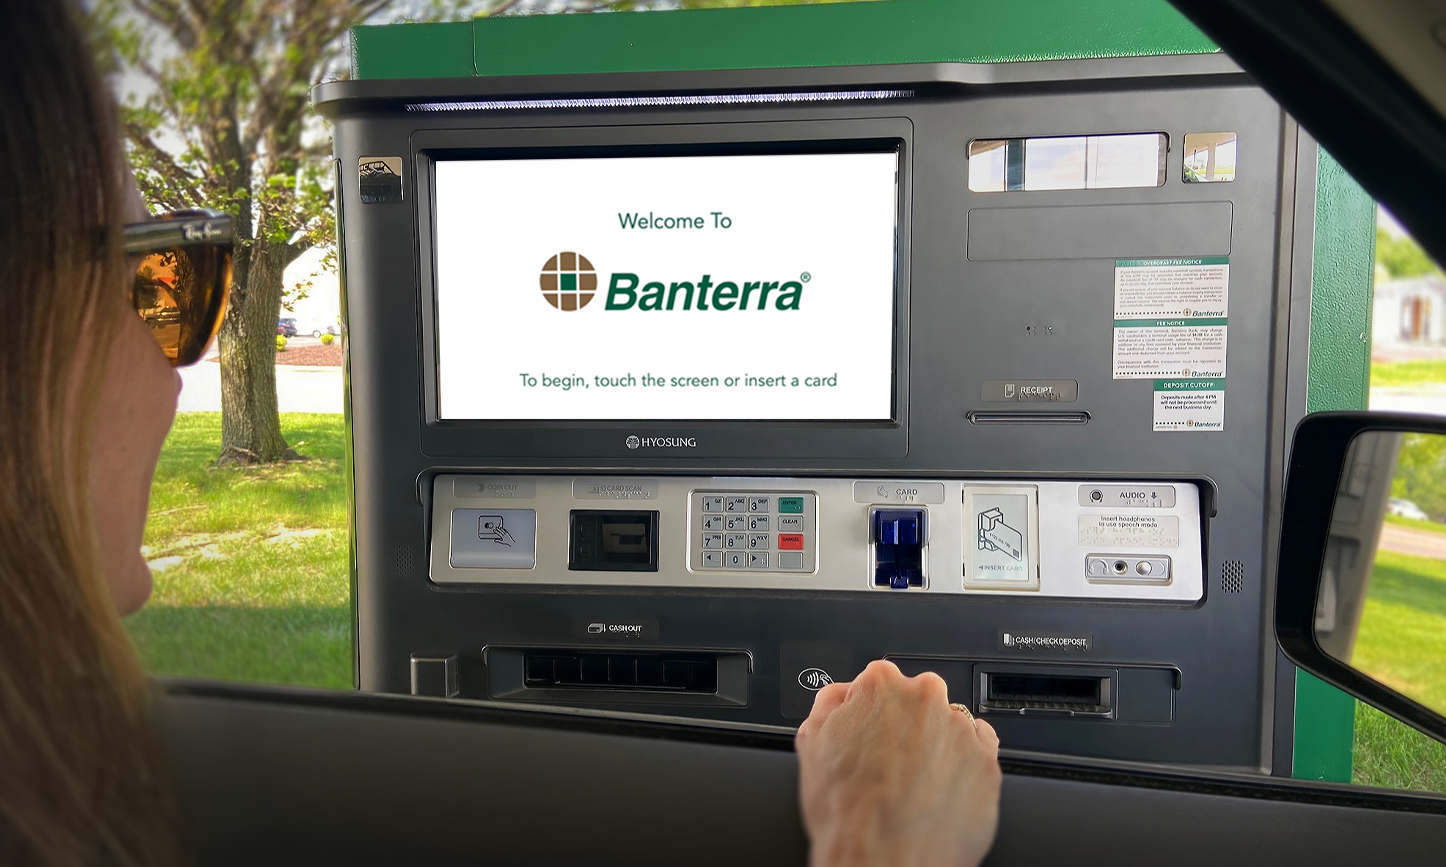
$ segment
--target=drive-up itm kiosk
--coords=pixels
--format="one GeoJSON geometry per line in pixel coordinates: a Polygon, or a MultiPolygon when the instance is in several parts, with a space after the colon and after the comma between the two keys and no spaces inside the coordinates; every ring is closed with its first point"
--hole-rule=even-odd
{"type": "MultiPolygon", "coordinates": [[[[1266,605],[1286,429],[1302,413],[1317,151],[1279,107],[1219,53],[1018,62],[947,62],[982,50],[962,5],[907,1],[858,7],[915,7],[957,38],[960,55],[928,56],[933,42],[862,63],[760,61],[729,68],[651,71],[661,32],[700,42],[736,12],[663,13],[635,43],[632,69],[598,68],[534,75],[523,46],[609,34],[630,16],[517,19],[357,32],[357,80],[320,86],[315,101],[335,130],[347,323],[358,685],[364,689],[501,702],[559,704],[762,726],[796,726],[819,688],[885,656],[909,672],[931,670],[1016,748],[1135,760],[1289,771],[1291,683],[1279,678],[1266,605]],[[385,69],[407,43],[425,78],[385,69]]],[[[1035,22],[1045,42],[1067,22],[1035,22]]]]}

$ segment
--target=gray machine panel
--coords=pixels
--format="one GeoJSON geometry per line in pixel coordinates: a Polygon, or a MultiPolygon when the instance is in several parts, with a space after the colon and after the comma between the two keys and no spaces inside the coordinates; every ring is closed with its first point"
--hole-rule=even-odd
{"type": "MultiPolygon", "coordinates": [[[[461,696],[487,698],[487,645],[609,652],[619,640],[577,634],[578,622],[648,623],[650,636],[625,645],[665,652],[747,651],[751,660],[746,705],[683,706],[681,715],[775,725],[796,723],[811,696],[798,685],[801,673],[816,668],[842,680],[877,657],[952,660],[962,669],[1003,662],[1079,664],[1120,672],[1179,671],[1168,724],[1097,718],[997,717],[1002,738],[1018,748],[1199,765],[1288,770],[1288,736],[1272,741],[1276,669],[1265,623],[1270,575],[1264,555],[1285,423],[1272,396],[1287,393],[1283,341],[1292,312],[1286,276],[1310,267],[1310,246],[1297,247],[1277,217],[1296,212],[1296,132],[1277,104],[1217,58],[1143,58],[992,66],[773,71],[765,77],[779,87],[877,79],[913,88],[913,98],[851,103],[526,112],[406,111],[406,103],[462,97],[462,82],[358,82],[328,87],[320,109],[332,118],[340,167],[354,467],[358,684],[365,689],[408,693],[413,654],[457,655],[461,696]],[[427,177],[426,135],[483,142],[500,131],[529,146],[568,145],[572,129],[597,128],[600,136],[684,126],[697,142],[746,139],[751,129],[811,123],[910,128],[906,281],[902,286],[897,428],[792,424],[440,424],[427,421],[431,375],[429,248],[413,244],[430,218],[415,195],[398,204],[362,204],[352,170],[362,156],[398,156],[408,191],[427,177]],[[839,486],[818,508],[846,502],[863,514],[873,506],[855,498],[863,479],[919,482],[922,504],[944,485],[944,503],[962,510],[963,482],[1026,486],[1071,481],[1061,499],[1079,509],[1079,484],[1188,487],[1199,492],[1201,557],[1092,547],[1079,551],[1082,581],[1092,594],[1140,594],[1143,598],[1060,598],[1038,591],[983,591],[941,588],[931,546],[928,588],[850,592],[732,585],[640,585],[637,580],[448,583],[433,558],[439,475],[525,479],[512,495],[551,474],[600,478],[807,479],[810,490],[839,486]],[[1156,431],[1152,381],[1114,378],[1111,361],[1115,259],[1180,254],[1178,224],[1159,213],[1206,219],[1195,256],[1217,255],[1228,239],[1230,278],[1224,428],[1156,431]],[[977,193],[967,189],[967,147],[972,139],[1143,131],[1168,135],[1167,177],[1162,187],[977,193]],[[1199,562],[1198,582],[1176,599],[1147,598],[1181,586],[1084,580],[1086,556],[1167,555],[1171,571],[1199,562]],[[1241,140],[1235,182],[1193,185],[1181,182],[1184,134],[1233,129],[1241,140]],[[986,401],[984,384],[1015,382],[1076,383],[1069,404],[986,401]],[[971,219],[1007,208],[1008,229],[973,257],[971,219]],[[1070,637],[1072,650],[1005,646],[1005,634],[1070,637]],[[695,439],[697,448],[628,449],[627,436],[695,439]],[[1113,225],[1064,218],[1105,208],[1113,225]],[[1073,423],[1051,423],[1048,411],[1075,411],[1073,423]],[[1002,423],[975,423],[985,411],[1007,411],[1002,423]]],[[[667,75],[681,92],[751,87],[759,72],[667,75]]],[[[538,83],[489,79],[471,83],[481,94],[537,92],[538,83]]],[[[690,519],[684,501],[646,505],[679,528],[690,519]]],[[[609,706],[655,711],[644,696],[618,693],[609,706]]],[[[885,322],[875,335],[840,335],[840,340],[889,339],[885,322]]],[[[578,92],[623,85],[586,78],[578,92]]],[[[960,676],[961,700],[970,700],[976,684],[960,676]]],[[[818,576],[836,581],[821,550],[818,576]]],[[[850,577],[868,571],[857,560],[843,567],[850,577]]]]}
{"type": "Polygon", "coordinates": [[[1024,593],[1045,597],[1194,604],[1204,597],[1200,504],[1196,485],[1159,483],[1129,487],[1162,495],[1170,506],[1127,504],[1116,486],[1086,485],[1071,481],[993,482],[981,480],[881,480],[823,478],[653,477],[584,480],[567,476],[503,477],[437,475],[433,480],[430,579],[438,585],[503,584],[661,588],[892,592],[875,583],[870,518],[874,511],[908,505],[926,518],[924,581],[910,592],[969,595],[1024,593]],[[570,511],[598,506],[587,492],[602,486],[620,492],[611,507],[632,509],[639,501],[626,495],[645,490],[647,506],[660,514],[658,571],[576,571],[568,568],[570,511]],[[980,518],[1012,498],[1022,505],[1018,517],[1001,512],[998,522],[980,518]],[[995,562],[1018,568],[993,578],[983,567],[995,562]],[[1092,502],[1091,493],[1111,489],[1113,502],[1092,502]],[[782,513],[788,498],[799,502],[798,513],[782,513]],[[493,499],[471,495],[480,489],[500,493],[493,499]],[[779,565],[791,553],[798,554],[798,565],[779,565]],[[735,565],[723,558],[741,554],[735,565]]]}

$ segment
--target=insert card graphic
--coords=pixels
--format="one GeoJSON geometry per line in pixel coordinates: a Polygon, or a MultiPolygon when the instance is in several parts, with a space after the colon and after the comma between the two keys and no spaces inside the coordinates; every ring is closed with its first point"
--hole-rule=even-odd
{"type": "Polygon", "coordinates": [[[1038,590],[1038,523],[1037,488],[1033,486],[968,486],[963,491],[967,541],[964,586],[1038,590]]]}
{"type": "Polygon", "coordinates": [[[995,551],[1002,551],[1018,561],[1024,560],[1025,544],[1023,533],[1005,523],[1003,509],[996,507],[980,514],[979,521],[978,546],[980,550],[995,551]]]}

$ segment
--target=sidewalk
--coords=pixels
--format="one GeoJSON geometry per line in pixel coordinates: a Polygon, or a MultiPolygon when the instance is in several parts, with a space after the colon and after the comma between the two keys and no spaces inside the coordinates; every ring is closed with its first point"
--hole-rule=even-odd
{"type": "MultiPolygon", "coordinates": [[[[293,365],[276,365],[279,412],[343,413],[342,368],[332,366],[320,367],[293,365]]],[[[178,404],[178,412],[217,412],[221,411],[220,372],[219,363],[207,359],[180,370],[183,385],[178,404]]]]}

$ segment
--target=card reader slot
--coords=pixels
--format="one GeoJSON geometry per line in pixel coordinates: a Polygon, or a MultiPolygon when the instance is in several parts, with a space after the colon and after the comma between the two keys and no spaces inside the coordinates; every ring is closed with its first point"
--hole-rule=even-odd
{"type": "Polygon", "coordinates": [[[587,510],[572,510],[570,514],[569,571],[658,571],[659,511],[587,510]]]}

